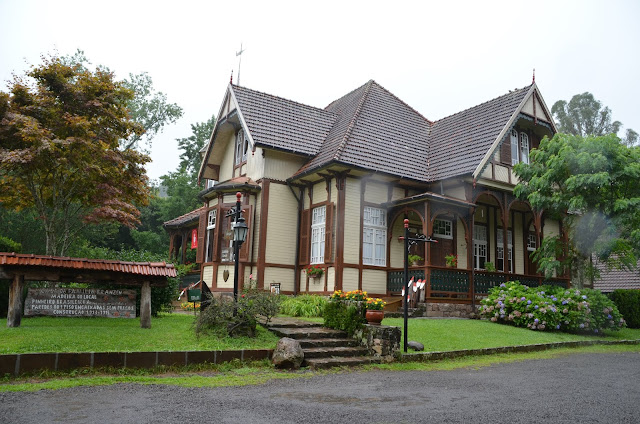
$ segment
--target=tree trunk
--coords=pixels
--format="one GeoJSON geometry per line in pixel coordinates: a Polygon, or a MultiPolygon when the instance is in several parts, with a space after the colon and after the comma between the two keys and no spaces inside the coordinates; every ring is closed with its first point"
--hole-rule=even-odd
{"type": "Polygon", "coordinates": [[[15,275],[10,286],[9,295],[9,300],[7,320],[7,327],[19,327],[21,322],[22,310],[22,292],[24,285],[24,275],[15,275]]]}
{"type": "Polygon", "coordinates": [[[151,291],[150,282],[146,281],[143,284],[141,291],[140,317],[141,328],[151,328],[151,291]]]}

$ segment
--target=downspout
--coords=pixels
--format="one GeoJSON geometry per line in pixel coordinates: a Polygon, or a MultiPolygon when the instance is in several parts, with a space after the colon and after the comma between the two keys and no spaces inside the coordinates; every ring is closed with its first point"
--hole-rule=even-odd
{"type": "Polygon", "coordinates": [[[294,266],[294,291],[293,289],[294,296],[298,296],[299,282],[300,277],[299,272],[299,259],[300,237],[301,218],[301,214],[303,207],[303,198],[302,194],[298,197],[295,192],[290,182],[287,180],[287,185],[292,193],[298,204],[297,222],[296,229],[295,259],[294,266]]]}

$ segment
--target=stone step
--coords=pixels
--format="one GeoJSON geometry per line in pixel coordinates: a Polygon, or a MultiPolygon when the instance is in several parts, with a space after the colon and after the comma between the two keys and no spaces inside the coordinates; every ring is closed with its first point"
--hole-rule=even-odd
{"type": "Polygon", "coordinates": [[[324,369],[333,367],[366,365],[373,363],[380,363],[382,359],[366,356],[360,356],[356,357],[342,357],[320,358],[305,359],[303,365],[305,365],[312,369],[324,369]]]}
{"type": "Polygon", "coordinates": [[[261,324],[269,329],[280,328],[321,328],[323,324],[314,322],[302,321],[291,321],[280,320],[276,321],[270,321],[269,323],[263,322],[265,321],[260,322],[261,324]]]}
{"type": "Polygon", "coordinates": [[[331,347],[303,348],[305,361],[306,359],[329,358],[333,358],[338,357],[342,358],[347,357],[359,357],[367,355],[368,351],[365,347],[357,347],[339,346],[337,347],[331,347]]]}
{"type": "Polygon", "coordinates": [[[303,349],[311,348],[324,347],[338,347],[342,346],[347,347],[355,347],[359,346],[357,340],[350,338],[337,338],[333,339],[326,338],[322,339],[302,339],[298,340],[300,344],[303,349]]]}
{"type": "Polygon", "coordinates": [[[340,338],[346,338],[347,334],[342,331],[330,329],[322,327],[311,327],[309,328],[272,328],[269,330],[280,337],[288,337],[294,339],[320,339],[327,338],[331,339],[340,338]]]}

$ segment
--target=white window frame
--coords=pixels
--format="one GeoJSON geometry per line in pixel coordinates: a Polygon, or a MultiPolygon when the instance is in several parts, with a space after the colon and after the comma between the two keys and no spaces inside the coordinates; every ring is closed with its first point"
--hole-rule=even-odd
{"type": "Polygon", "coordinates": [[[518,164],[520,161],[520,157],[519,153],[520,151],[518,139],[518,134],[516,130],[512,128],[511,133],[511,164],[512,166],[518,164]]]}
{"type": "Polygon", "coordinates": [[[235,146],[235,164],[236,166],[241,164],[247,160],[248,150],[248,138],[245,133],[243,129],[240,129],[236,135],[235,146]]]}
{"type": "Polygon", "coordinates": [[[324,263],[325,249],[326,210],[326,206],[319,206],[312,210],[311,241],[311,264],[320,264],[324,263]]]}
{"type": "Polygon", "coordinates": [[[386,211],[383,209],[369,206],[365,206],[363,210],[363,237],[362,241],[363,245],[362,261],[363,265],[386,266],[387,246],[387,234],[386,211]]]}
{"type": "Polygon", "coordinates": [[[433,226],[433,237],[437,238],[446,239],[453,239],[453,223],[451,220],[443,219],[435,219],[433,226]]]}
{"type": "Polygon", "coordinates": [[[527,134],[521,131],[520,136],[520,153],[521,157],[520,162],[523,163],[529,164],[529,154],[530,148],[529,139],[527,134]]]}
{"type": "Polygon", "coordinates": [[[217,215],[217,211],[218,210],[214,209],[208,212],[206,232],[207,236],[206,243],[206,249],[205,262],[212,262],[213,258],[212,257],[213,252],[212,251],[212,243],[214,235],[214,231],[216,226],[217,215]]]}
{"type": "MultiPolygon", "coordinates": [[[[507,230],[508,258],[508,262],[509,272],[513,273],[513,234],[511,230],[507,230]]],[[[503,232],[502,228],[498,228],[496,236],[497,258],[498,259],[502,260],[504,252],[503,232]]]]}
{"type": "Polygon", "coordinates": [[[527,244],[527,250],[530,252],[532,252],[536,250],[537,248],[537,244],[536,235],[534,234],[529,233],[528,235],[527,244]]]}
{"type": "Polygon", "coordinates": [[[473,244],[474,248],[473,253],[473,264],[475,269],[479,270],[484,269],[484,265],[487,261],[487,227],[483,225],[474,225],[473,230],[473,244]],[[481,262],[480,258],[484,258],[484,262],[481,262]]]}

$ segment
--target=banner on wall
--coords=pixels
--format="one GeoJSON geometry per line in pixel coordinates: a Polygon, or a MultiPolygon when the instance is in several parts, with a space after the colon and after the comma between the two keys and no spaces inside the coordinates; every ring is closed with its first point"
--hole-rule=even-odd
{"type": "Polygon", "coordinates": [[[194,228],[192,231],[191,236],[191,249],[194,249],[198,247],[197,244],[198,235],[197,233],[197,229],[194,228]]]}

